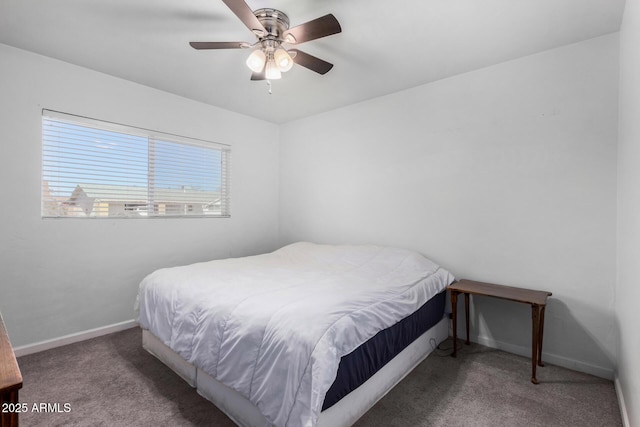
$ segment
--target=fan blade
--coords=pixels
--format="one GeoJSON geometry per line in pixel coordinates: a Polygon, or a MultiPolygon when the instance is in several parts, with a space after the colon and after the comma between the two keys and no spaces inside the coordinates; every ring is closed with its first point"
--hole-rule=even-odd
{"type": "Polygon", "coordinates": [[[292,58],[295,63],[318,73],[324,75],[333,68],[333,64],[327,62],[323,60],[299,50],[295,49],[292,49],[287,52],[292,53],[292,58]]]}
{"type": "Polygon", "coordinates": [[[190,42],[189,44],[195,49],[201,50],[204,49],[232,49],[249,48],[250,44],[243,42],[190,42]]]}
{"type": "Polygon", "coordinates": [[[267,32],[263,25],[257,18],[249,6],[242,0],[222,0],[243,23],[255,34],[259,37],[266,36],[267,32]]]}
{"type": "Polygon", "coordinates": [[[321,17],[289,29],[283,33],[283,39],[288,42],[297,44],[316,39],[339,33],[341,32],[341,26],[333,14],[328,14],[321,17]],[[292,38],[286,36],[292,36],[292,38]]]}

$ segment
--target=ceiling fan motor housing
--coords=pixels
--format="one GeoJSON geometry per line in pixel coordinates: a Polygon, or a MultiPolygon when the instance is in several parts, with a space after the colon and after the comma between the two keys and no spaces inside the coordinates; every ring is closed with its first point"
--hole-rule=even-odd
{"type": "Polygon", "coordinates": [[[289,29],[290,22],[288,16],[284,13],[278,10],[270,8],[261,8],[263,9],[258,9],[253,12],[256,17],[264,27],[267,32],[268,33],[263,36],[259,39],[272,39],[281,40],[282,34],[289,29]]]}

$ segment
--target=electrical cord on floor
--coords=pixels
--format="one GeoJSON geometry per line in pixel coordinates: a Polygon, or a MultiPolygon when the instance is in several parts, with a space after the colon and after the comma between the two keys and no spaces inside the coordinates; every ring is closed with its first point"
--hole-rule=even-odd
{"type": "MultiPolygon", "coordinates": [[[[453,343],[452,339],[448,339],[436,346],[435,343],[435,339],[432,338],[430,342],[435,355],[441,357],[450,357],[453,350],[453,343]]],[[[463,352],[459,341],[457,348],[457,352],[459,353],[463,352]]]]}

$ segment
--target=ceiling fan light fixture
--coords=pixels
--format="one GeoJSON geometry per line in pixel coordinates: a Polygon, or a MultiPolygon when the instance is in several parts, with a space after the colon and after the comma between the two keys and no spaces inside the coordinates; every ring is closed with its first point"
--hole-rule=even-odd
{"type": "Polygon", "coordinates": [[[285,49],[281,48],[277,48],[274,53],[274,59],[276,64],[278,68],[281,72],[286,72],[291,69],[293,65],[293,61],[291,57],[285,49]]]}
{"type": "Polygon", "coordinates": [[[266,65],[265,74],[266,79],[269,80],[273,80],[280,79],[281,77],[281,71],[273,60],[269,60],[266,65]]]}
{"type": "Polygon", "coordinates": [[[245,42],[189,42],[191,47],[198,50],[223,49],[252,49],[246,60],[247,67],[252,70],[251,80],[280,79],[282,72],[286,72],[291,69],[294,63],[322,75],[332,69],[333,64],[311,55],[297,49],[291,49],[287,50],[284,46],[289,43],[294,44],[299,44],[340,33],[342,29],[334,15],[328,14],[290,28],[290,21],[286,14],[276,9],[266,8],[252,10],[245,0],[222,0],[226,5],[254,35],[258,39],[252,44],[245,42]]]}
{"type": "Polygon", "coordinates": [[[256,49],[251,53],[247,59],[246,63],[249,69],[250,69],[254,72],[259,73],[264,69],[266,60],[266,56],[264,52],[260,49],[256,49]]]}

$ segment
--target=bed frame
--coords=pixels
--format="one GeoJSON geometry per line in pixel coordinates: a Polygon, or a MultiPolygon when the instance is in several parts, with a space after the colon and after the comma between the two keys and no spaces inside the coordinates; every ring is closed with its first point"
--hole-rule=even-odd
{"type": "MultiPolygon", "coordinates": [[[[368,380],[332,406],[321,413],[317,422],[317,427],[345,427],[350,426],[372,407],[432,352],[443,341],[448,337],[448,317],[444,316],[439,322],[408,346],[368,380]]],[[[163,343],[148,330],[143,330],[142,341],[143,348],[156,357],[181,377],[201,395],[213,403],[233,421],[241,427],[265,427],[270,425],[254,404],[234,390],[228,387],[186,361],[163,343]]]]}

